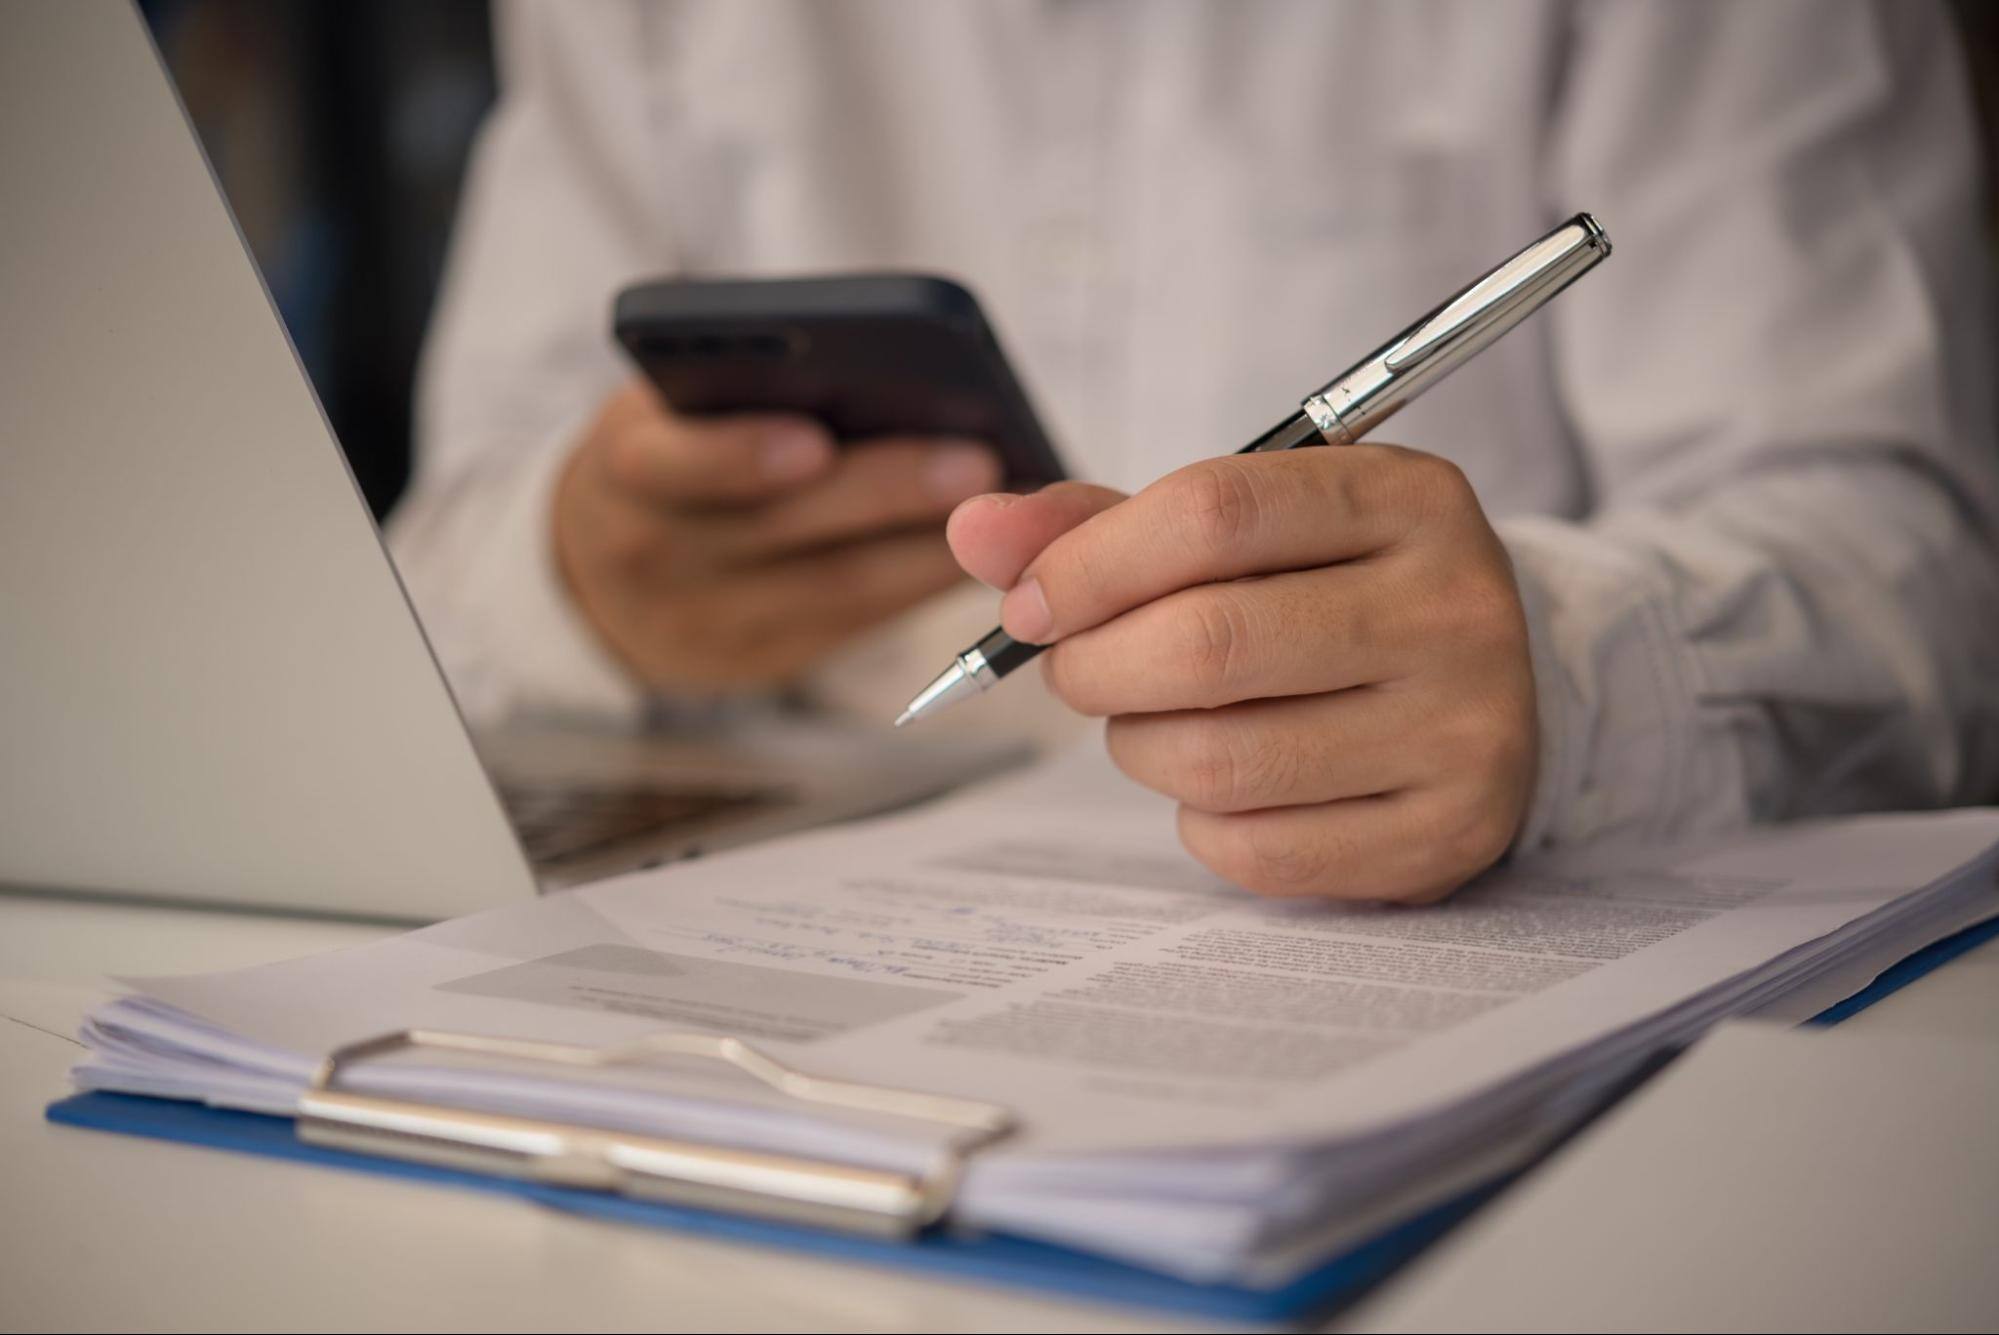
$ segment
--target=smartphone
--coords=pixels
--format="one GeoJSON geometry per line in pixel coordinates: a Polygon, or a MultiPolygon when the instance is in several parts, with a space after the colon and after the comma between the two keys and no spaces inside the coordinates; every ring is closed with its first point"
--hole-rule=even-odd
{"type": "Polygon", "coordinates": [[[818,418],[842,443],[903,434],[979,439],[999,452],[1008,488],[1022,491],[1065,476],[1053,447],[971,292],[947,278],[920,274],[875,273],[774,279],[667,279],[629,287],[615,299],[614,326],[617,339],[677,412],[692,414],[786,410],[818,418]]]}

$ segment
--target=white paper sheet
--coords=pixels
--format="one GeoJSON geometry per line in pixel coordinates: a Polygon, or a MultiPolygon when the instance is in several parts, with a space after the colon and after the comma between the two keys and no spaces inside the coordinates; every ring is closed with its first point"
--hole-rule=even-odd
{"type": "MultiPolygon", "coordinates": [[[[1025,1130],[980,1160],[965,1191],[987,1220],[1194,1272],[1230,1273],[1337,1204],[1355,1210],[1555,1125],[1591,1087],[1656,1047],[1859,956],[1901,925],[1989,901],[1999,812],[1868,818],[1770,831],[1702,849],[1605,852],[1519,863],[1430,909],[1266,902],[1224,884],[1177,849],[1166,807],[1076,761],[920,812],[603,883],[379,943],[238,973],[134,982],[151,1004],[104,1015],[82,1083],[281,1108],[319,1052],[378,1033],[415,1026],[604,1045],[668,1027],[733,1033],[812,1073],[979,1097],[1015,1108],[1025,1130]]],[[[355,1073],[356,1084],[451,1101],[885,1162],[908,1161],[913,1143],[882,1124],[829,1126],[728,1073],[678,1065],[588,1083],[406,1060],[355,1073]]]]}

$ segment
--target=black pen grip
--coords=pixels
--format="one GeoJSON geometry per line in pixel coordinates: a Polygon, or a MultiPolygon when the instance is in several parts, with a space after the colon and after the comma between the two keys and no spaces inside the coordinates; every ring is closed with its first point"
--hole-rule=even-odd
{"type": "Polygon", "coordinates": [[[1004,677],[1039,654],[1046,646],[1023,643],[1015,640],[1002,630],[996,629],[976,643],[974,648],[981,655],[997,677],[1004,677]]]}
{"type": "MultiPolygon", "coordinates": [[[[973,647],[982,656],[996,677],[1003,678],[1038,655],[1047,646],[1028,644],[1017,641],[1000,629],[995,629],[973,647]]],[[[1243,448],[1239,453],[1268,452],[1326,443],[1304,412],[1294,412],[1282,422],[1243,448]]]]}

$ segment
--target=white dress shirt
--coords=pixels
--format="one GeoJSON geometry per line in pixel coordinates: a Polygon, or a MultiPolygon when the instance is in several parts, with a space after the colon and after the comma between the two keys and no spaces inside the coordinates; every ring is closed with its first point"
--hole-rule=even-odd
{"type": "MultiPolygon", "coordinates": [[[[608,305],[622,284],[667,273],[772,274],[893,267],[954,273],[978,291],[1075,474],[1131,490],[1183,463],[1238,448],[1335,371],[1565,215],[1591,209],[1615,241],[1613,259],[1383,429],[1382,438],[1447,455],[1466,471],[1509,547],[1529,614],[1543,738],[1539,787],[1521,843],[1671,836],[1812,812],[1957,802],[1991,795],[1999,778],[1999,486],[1988,378],[1993,359],[1971,120],[1962,63],[1944,13],[1920,3],[1152,3],[733,2],[505,4],[498,15],[503,96],[480,142],[421,382],[418,477],[394,524],[394,548],[451,679],[474,717],[550,711],[638,715],[642,699],[567,600],[550,559],[550,487],[565,448],[629,368],[608,335],[608,305]]],[[[886,720],[956,649],[992,624],[995,596],[968,588],[854,647],[811,683],[821,702],[886,720]]],[[[966,726],[1015,726],[1041,708],[1022,679],[960,713],[966,726]]]]}

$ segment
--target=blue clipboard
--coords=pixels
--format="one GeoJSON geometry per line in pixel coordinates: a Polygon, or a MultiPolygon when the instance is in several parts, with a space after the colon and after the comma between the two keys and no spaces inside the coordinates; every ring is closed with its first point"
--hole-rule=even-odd
{"type": "MultiPolygon", "coordinates": [[[[1498,1193],[1518,1173],[1511,1173],[1404,1221],[1275,1289],[1195,1283],[1046,1243],[996,1234],[970,1236],[935,1230],[909,1242],[882,1241],[803,1226],[381,1158],[301,1142],[290,1119],[207,1107],[189,1102],[107,1093],[87,1093],[53,1103],[45,1115],[55,1123],[509,1195],[581,1215],[940,1275],[1023,1287],[1066,1297],[1167,1309],[1180,1314],[1254,1323],[1295,1323],[1321,1317],[1352,1301],[1498,1193]]],[[[1821,1026],[1836,1024],[1999,933],[1999,917],[1960,931],[1917,952],[1878,976],[1868,987],[1806,1021],[1821,1026]]]]}

